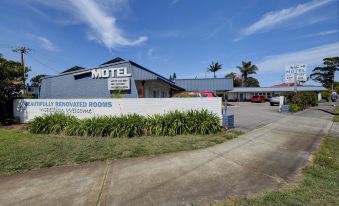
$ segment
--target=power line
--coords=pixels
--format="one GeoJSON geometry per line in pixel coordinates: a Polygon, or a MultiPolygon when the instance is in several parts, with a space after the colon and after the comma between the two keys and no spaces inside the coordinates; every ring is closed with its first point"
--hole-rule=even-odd
{"type": "Polygon", "coordinates": [[[52,67],[42,62],[36,58],[34,57],[30,54],[25,54],[28,56],[38,63],[50,69],[51,70],[55,71],[57,73],[61,73],[52,67]]]}
{"type": "MultiPolygon", "coordinates": [[[[61,73],[54,68],[50,66],[45,63],[42,62],[33,56],[32,55],[31,53],[27,53],[32,51],[32,49],[25,47],[15,47],[8,44],[2,43],[0,43],[0,48],[3,48],[10,49],[14,52],[22,52],[22,54],[24,54],[32,59],[41,65],[48,68],[53,71],[57,73],[61,73]]],[[[23,65],[23,62],[22,63],[23,65]]]]}

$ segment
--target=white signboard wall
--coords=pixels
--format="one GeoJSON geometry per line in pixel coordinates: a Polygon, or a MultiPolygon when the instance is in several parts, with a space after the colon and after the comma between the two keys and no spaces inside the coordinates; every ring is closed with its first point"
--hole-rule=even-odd
{"type": "Polygon", "coordinates": [[[129,90],[130,88],[130,78],[126,77],[124,78],[108,78],[108,90],[129,90]]]}
{"type": "Polygon", "coordinates": [[[294,79],[296,76],[296,81],[299,82],[303,82],[307,81],[307,65],[305,64],[301,64],[299,65],[295,65],[287,66],[285,72],[285,83],[292,83],[295,81],[294,79]]]}
{"type": "Polygon", "coordinates": [[[58,112],[76,116],[81,119],[96,116],[111,115],[134,114],[134,113],[142,115],[164,114],[168,112],[177,110],[181,111],[205,109],[217,115],[222,120],[222,103],[221,98],[147,98],[133,99],[127,98],[125,99],[22,99],[14,100],[14,116],[19,119],[21,123],[25,123],[31,120],[35,117],[58,112]]]}

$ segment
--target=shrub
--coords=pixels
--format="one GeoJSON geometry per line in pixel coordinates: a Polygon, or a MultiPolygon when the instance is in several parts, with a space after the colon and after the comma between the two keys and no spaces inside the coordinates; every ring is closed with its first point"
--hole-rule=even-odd
{"type": "Polygon", "coordinates": [[[187,98],[198,97],[197,94],[193,94],[183,93],[177,93],[179,94],[175,94],[174,97],[177,98],[187,98]]]}
{"type": "Polygon", "coordinates": [[[15,124],[17,123],[16,119],[12,117],[0,117],[0,126],[5,126],[15,124]]]}
{"type": "Polygon", "coordinates": [[[28,128],[32,133],[59,134],[63,134],[73,136],[80,136],[123,137],[132,137],[145,135],[160,136],[171,136],[185,134],[203,135],[208,134],[213,134],[219,132],[221,128],[219,124],[219,118],[206,110],[196,111],[198,110],[191,110],[183,112],[175,111],[163,115],[158,114],[146,117],[135,114],[116,116],[106,116],[94,117],[80,120],[73,116],[57,113],[34,118],[29,124],[28,128]]]}
{"type": "Polygon", "coordinates": [[[296,104],[292,103],[291,105],[290,103],[290,108],[291,112],[296,112],[300,111],[300,107],[296,104]]]}
{"type": "Polygon", "coordinates": [[[298,92],[296,93],[292,92],[288,92],[290,93],[285,93],[284,96],[286,96],[287,104],[289,104],[291,107],[291,111],[294,112],[300,111],[308,108],[313,106],[317,106],[318,105],[317,94],[314,92],[298,92]]]}
{"type": "Polygon", "coordinates": [[[327,101],[327,102],[331,100],[330,99],[331,91],[330,90],[326,90],[321,92],[322,98],[323,99],[327,101]]]}

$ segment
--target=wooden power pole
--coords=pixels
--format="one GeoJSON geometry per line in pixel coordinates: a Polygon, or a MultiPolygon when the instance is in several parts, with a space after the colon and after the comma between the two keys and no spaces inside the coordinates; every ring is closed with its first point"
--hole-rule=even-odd
{"type": "Polygon", "coordinates": [[[14,49],[11,51],[16,52],[20,52],[21,58],[21,62],[23,69],[23,94],[27,93],[26,92],[26,86],[27,70],[25,69],[24,60],[24,54],[27,54],[30,50],[31,52],[31,49],[26,47],[19,47],[14,49]]]}

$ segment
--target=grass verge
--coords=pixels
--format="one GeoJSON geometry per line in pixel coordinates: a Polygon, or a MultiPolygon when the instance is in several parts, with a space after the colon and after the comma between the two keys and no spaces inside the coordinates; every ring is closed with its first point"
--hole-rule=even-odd
{"type": "Polygon", "coordinates": [[[339,107],[337,107],[335,112],[336,114],[335,116],[334,114],[333,121],[335,122],[339,122],[339,107]]]}
{"type": "Polygon", "coordinates": [[[275,191],[266,193],[260,196],[252,197],[246,197],[228,200],[226,202],[215,205],[231,206],[244,205],[258,206],[265,205],[269,206],[274,205],[314,205],[337,205],[339,201],[339,139],[326,138],[323,142],[319,150],[315,155],[315,159],[313,165],[305,169],[303,173],[304,177],[303,183],[297,187],[281,191],[275,191]]]}
{"type": "Polygon", "coordinates": [[[171,152],[190,150],[204,148],[218,144],[230,139],[236,138],[242,133],[238,131],[232,131],[224,132],[214,135],[184,135],[168,137],[145,137],[121,138],[76,137],[45,135],[39,135],[30,133],[25,131],[0,129],[0,174],[5,175],[12,174],[21,171],[29,170],[37,168],[42,168],[101,160],[114,159],[152,155],[171,152]]]}

